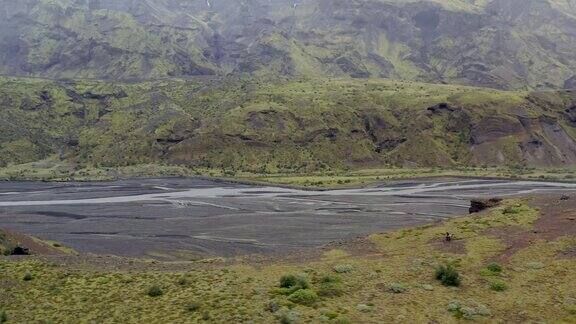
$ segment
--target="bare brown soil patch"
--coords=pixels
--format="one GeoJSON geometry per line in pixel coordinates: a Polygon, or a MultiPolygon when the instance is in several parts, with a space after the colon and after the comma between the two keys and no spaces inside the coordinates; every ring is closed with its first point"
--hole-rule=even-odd
{"type": "Polygon", "coordinates": [[[10,244],[15,245],[21,246],[29,249],[31,254],[42,255],[58,255],[63,254],[63,252],[47,243],[42,242],[31,237],[26,235],[6,230],[2,230],[5,234],[7,240],[10,244]]]}
{"type": "Polygon", "coordinates": [[[261,266],[280,263],[287,264],[298,264],[316,261],[322,258],[326,252],[334,250],[341,250],[356,258],[369,259],[377,259],[386,257],[368,237],[359,237],[354,239],[338,241],[332,242],[320,247],[313,247],[285,253],[278,253],[262,255],[252,255],[239,258],[238,262],[252,265],[261,266]]]}
{"type": "MultiPolygon", "coordinates": [[[[576,195],[569,196],[563,198],[558,195],[546,195],[544,196],[532,197],[528,199],[528,203],[531,207],[540,209],[540,218],[534,222],[533,229],[529,230],[519,227],[509,227],[492,229],[486,233],[497,238],[504,242],[507,246],[506,250],[493,259],[496,261],[504,262],[517,252],[540,240],[549,241],[553,241],[564,236],[572,236],[576,235],[576,195]]],[[[573,250],[568,249],[567,255],[571,254],[573,250]]]]}
{"type": "Polygon", "coordinates": [[[458,254],[466,254],[465,240],[458,240],[446,241],[442,238],[433,240],[429,244],[435,249],[445,253],[458,254]]]}
{"type": "Polygon", "coordinates": [[[562,259],[571,259],[576,258],[576,246],[573,246],[569,248],[568,249],[561,252],[557,255],[557,258],[562,259]]]}

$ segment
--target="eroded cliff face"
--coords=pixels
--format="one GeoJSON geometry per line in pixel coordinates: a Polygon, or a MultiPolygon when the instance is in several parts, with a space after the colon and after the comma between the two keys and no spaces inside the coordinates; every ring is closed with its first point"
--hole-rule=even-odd
{"type": "Polygon", "coordinates": [[[187,1],[165,0],[60,0],[56,1],[24,0],[20,1],[2,0],[0,4],[0,70],[1,74],[65,78],[136,79],[241,74],[277,76],[308,75],[320,76],[385,77],[435,82],[459,83],[501,88],[550,88],[573,87],[576,68],[576,20],[572,2],[549,0],[436,1],[324,0],[247,0],[241,1],[193,0],[187,1]]]}

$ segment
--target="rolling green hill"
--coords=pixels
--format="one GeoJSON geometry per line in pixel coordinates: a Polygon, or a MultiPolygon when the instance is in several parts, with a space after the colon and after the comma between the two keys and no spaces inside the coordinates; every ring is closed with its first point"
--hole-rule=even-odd
{"type": "Polygon", "coordinates": [[[489,166],[493,165],[568,166],[576,164],[576,91],[519,92],[450,85],[439,85],[379,79],[308,79],[276,81],[265,79],[225,79],[167,80],[136,83],[118,83],[98,81],[51,81],[38,79],[0,78],[0,165],[19,164],[56,156],[79,166],[123,166],[148,163],[177,164],[195,167],[220,168],[258,172],[300,172],[372,166],[489,166]]]}
{"type": "Polygon", "coordinates": [[[52,159],[65,161],[80,167],[112,167],[153,163],[264,172],[298,172],[379,166],[573,166],[576,162],[576,104],[574,92],[559,89],[576,87],[576,3],[572,0],[248,0],[239,2],[194,0],[31,0],[15,1],[0,0],[0,73],[6,76],[0,79],[0,166],[52,159]]]}
{"type": "Polygon", "coordinates": [[[1,0],[0,5],[0,74],[51,78],[142,79],[212,75],[292,76],[379,77],[438,83],[452,83],[508,89],[572,88],[576,86],[576,3],[572,0],[250,0],[240,2],[213,0],[120,0],[1,0]]]}

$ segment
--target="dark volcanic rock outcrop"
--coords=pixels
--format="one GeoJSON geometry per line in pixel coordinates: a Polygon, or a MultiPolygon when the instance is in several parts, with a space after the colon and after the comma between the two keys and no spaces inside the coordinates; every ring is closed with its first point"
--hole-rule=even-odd
{"type": "Polygon", "coordinates": [[[481,212],[481,211],[495,207],[497,207],[502,202],[502,198],[491,198],[489,199],[476,199],[471,201],[471,205],[469,209],[469,214],[476,213],[481,212]]]}

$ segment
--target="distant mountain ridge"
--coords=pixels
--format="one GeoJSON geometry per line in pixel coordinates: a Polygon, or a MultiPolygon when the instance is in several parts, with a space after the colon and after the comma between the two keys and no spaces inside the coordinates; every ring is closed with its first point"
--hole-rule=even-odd
{"type": "Polygon", "coordinates": [[[0,0],[0,75],[53,78],[86,78],[124,80],[215,75],[294,76],[298,75],[360,78],[379,77],[439,83],[455,83],[506,89],[576,88],[576,0],[570,0],[345,0],[245,0],[241,1],[199,0],[0,0]]]}

